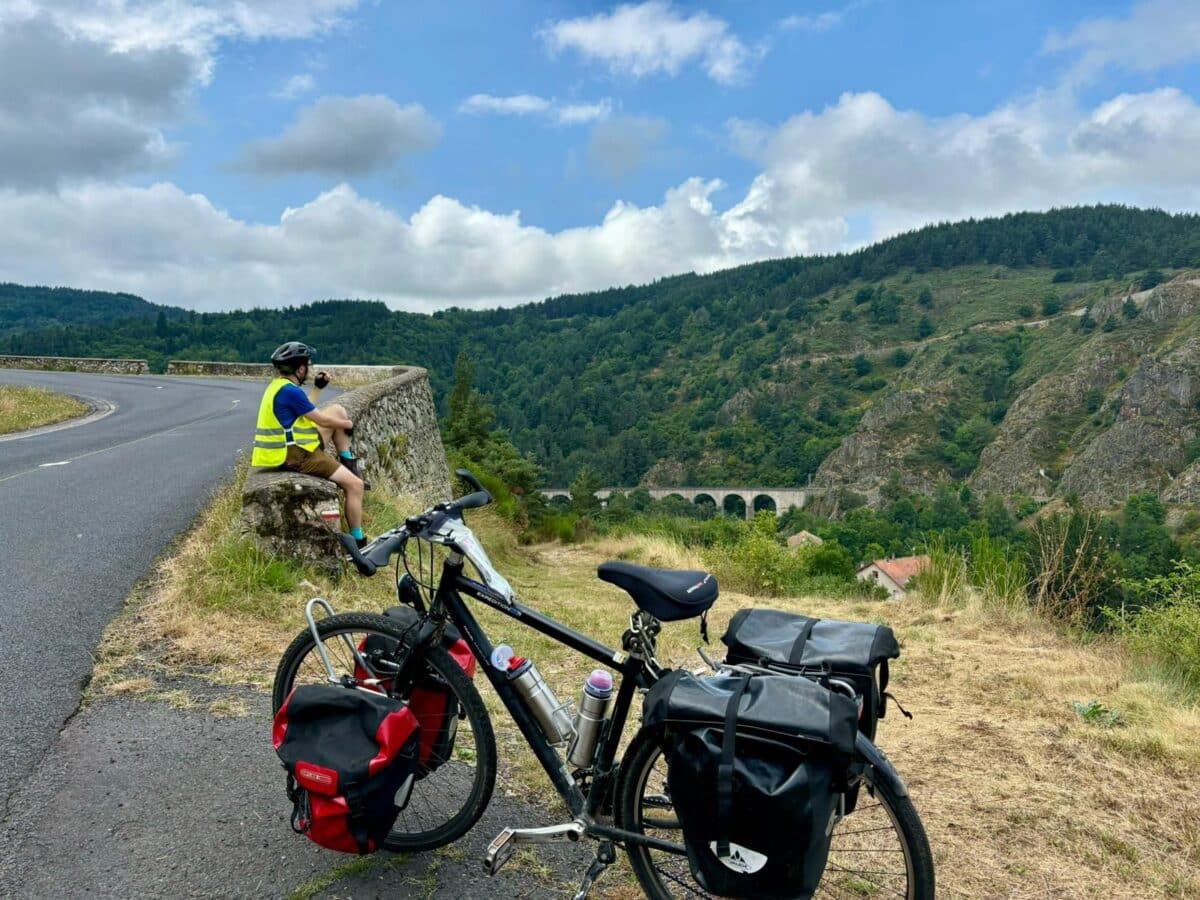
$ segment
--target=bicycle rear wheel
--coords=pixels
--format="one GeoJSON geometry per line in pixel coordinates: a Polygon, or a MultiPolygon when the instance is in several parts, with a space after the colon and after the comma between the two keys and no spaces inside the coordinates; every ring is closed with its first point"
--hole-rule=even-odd
{"type": "MultiPolygon", "coordinates": [[[[826,870],[814,898],[900,897],[906,900],[931,900],[934,896],[934,868],[926,833],[909,797],[896,795],[882,780],[875,782],[868,771],[856,809],[840,821],[834,830],[826,870]]],[[[684,838],[667,789],[667,767],[658,733],[645,728],[636,735],[622,760],[616,797],[618,827],[681,844],[684,838]]],[[[634,873],[650,900],[714,897],[693,879],[687,856],[630,844],[626,848],[634,873]]]]}
{"type": "MultiPolygon", "coordinates": [[[[452,842],[467,832],[481,816],[490,799],[496,776],[496,741],[484,703],[471,679],[444,649],[437,647],[427,650],[417,682],[428,687],[432,685],[448,694],[445,716],[458,719],[447,723],[457,728],[447,760],[435,766],[418,766],[418,779],[385,844],[386,849],[401,851],[430,850],[452,842]]],[[[385,616],[365,613],[349,613],[321,619],[316,626],[336,676],[364,677],[354,650],[358,649],[369,667],[366,675],[385,682],[380,688],[391,694],[389,676],[394,670],[394,654],[389,648],[397,647],[408,629],[385,616]],[[362,654],[369,641],[374,652],[362,654]]],[[[277,711],[295,687],[304,684],[327,684],[329,676],[310,632],[306,630],[297,636],[280,660],[273,688],[273,711],[277,711]]],[[[408,702],[409,696],[393,695],[408,702]]],[[[421,717],[429,723],[427,711],[421,717]]]]}

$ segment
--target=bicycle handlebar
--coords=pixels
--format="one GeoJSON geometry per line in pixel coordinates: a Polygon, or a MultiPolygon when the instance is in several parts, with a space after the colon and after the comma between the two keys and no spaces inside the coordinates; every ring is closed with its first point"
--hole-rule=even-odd
{"type": "Polygon", "coordinates": [[[458,499],[437,504],[418,515],[406,519],[405,526],[379,536],[369,544],[365,555],[350,534],[339,533],[337,537],[360,574],[369,577],[389,564],[392,556],[401,551],[411,536],[423,537],[438,527],[446,516],[461,518],[462,510],[482,508],[492,502],[492,496],[469,470],[457,469],[456,475],[476,490],[458,499]]]}

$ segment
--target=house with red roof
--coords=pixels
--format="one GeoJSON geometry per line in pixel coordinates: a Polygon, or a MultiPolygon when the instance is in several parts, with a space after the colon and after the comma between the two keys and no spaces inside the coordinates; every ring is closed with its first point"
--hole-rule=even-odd
{"type": "Polygon", "coordinates": [[[875,583],[885,588],[892,599],[902,598],[906,593],[908,584],[929,562],[929,556],[922,555],[876,560],[861,567],[856,574],[857,580],[875,583]]]}

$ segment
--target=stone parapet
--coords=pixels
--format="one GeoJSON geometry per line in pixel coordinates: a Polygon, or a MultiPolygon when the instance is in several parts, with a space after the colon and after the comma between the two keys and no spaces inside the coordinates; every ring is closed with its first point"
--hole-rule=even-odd
{"type": "Polygon", "coordinates": [[[372,482],[384,484],[397,493],[414,495],[431,503],[450,498],[451,488],[445,452],[440,436],[435,408],[426,369],[409,366],[399,375],[354,389],[336,398],[355,424],[353,440],[354,452],[361,458],[360,468],[372,482]]]}
{"type": "MultiPolygon", "coordinates": [[[[345,392],[337,398],[355,424],[353,444],[362,474],[375,486],[418,497],[429,503],[451,498],[449,475],[426,369],[399,366],[401,374],[345,392]]],[[[252,469],[243,487],[243,529],[269,551],[337,573],[340,569],[341,550],[334,531],[346,528],[338,512],[340,490],[330,481],[285,471],[252,469]]]]}
{"type": "Polygon", "coordinates": [[[33,356],[8,356],[0,356],[0,368],[15,369],[130,375],[149,374],[149,364],[147,360],[33,356]]]}
{"type": "MultiPolygon", "coordinates": [[[[239,377],[268,379],[274,376],[275,370],[271,364],[210,361],[173,360],[168,362],[167,375],[179,375],[220,377],[239,377]]],[[[406,366],[376,366],[364,365],[318,364],[313,367],[314,372],[318,370],[328,372],[336,385],[343,386],[362,385],[401,375],[411,368],[406,366]]]]}

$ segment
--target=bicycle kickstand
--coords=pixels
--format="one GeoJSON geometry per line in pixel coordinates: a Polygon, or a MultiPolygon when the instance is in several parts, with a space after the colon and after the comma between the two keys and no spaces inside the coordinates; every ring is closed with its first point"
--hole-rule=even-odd
{"type": "Polygon", "coordinates": [[[579,890],[574,896],[574,900],[586,900],[594,881],[609,866],[615,862],[616,856],[613,844],[609,841],[601,841],[597,848],[595,858],[584,876],[579,890]]]}

